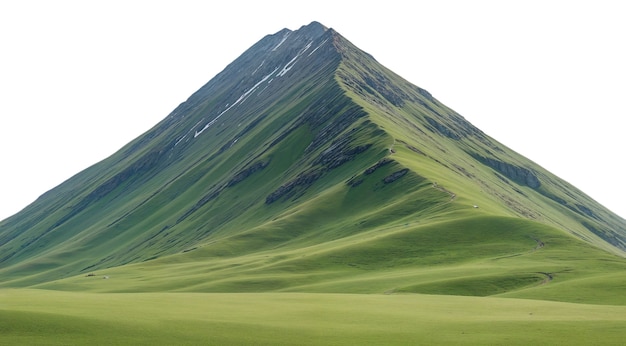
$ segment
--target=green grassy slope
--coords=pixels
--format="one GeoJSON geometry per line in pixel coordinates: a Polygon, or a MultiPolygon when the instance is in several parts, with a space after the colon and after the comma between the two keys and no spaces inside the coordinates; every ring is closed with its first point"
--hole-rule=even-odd
{"type": "Polygon", "coordinates": [[[153,128],[105,160],[66,181],[18,214],[0,223],[0,287],[33,287],[58,290],[104,292],[287,292],[432,294],[517,297],[603,304],[626,304],[620,293],[623,288],[625,222],[565,182],[487,136],[427,93],[386,69],[335,32],[313,24],[292,33],[282,32],[265,37],[153,128]]]}
{"type": "MultiPolygon", "coordinates": [[[[82,275],[37,285],[41,288],[74,291],[115,292],[189,291],[196,292],[320,292],[361,293],[418,293],[481,296],[503,295],[517,297],[604,304],[626,304],[622,291],[626,281],[621,274],[626,268],[623,259],[595,248],[554,228],[516,218],[475,215],[448,221],[404,219],[395,226],[389,225],[322,242],[305,237],[293,238],[289,241],[272,242],[279,237],[276,230],[300,228],[300,216],[297,212],[290,221],[282,221],[280,226],[269,226],[202,246],[185,253],[136,264],[96,271],[93,276],[82,275]]],[[[359,223],[351,219],[341,224],[347,232],[359,223]]]]}
{"type": "Polygon", "coordinates": [[[476,128],[455,112],[434,98],[426,91],[411,84],[375,61],[368,55],[346,41],[342,41],[344,59],[338,69],[337,78],[354,102],[364,107],[372,120],[394,138],[392,149],[396,153],[393,158],[432,181],[437,182],[459,198],[456,202],[477,205],[499,215],[513,215],[556,226],[608,251],[623,256],[626,249],[626,222],[566,182],[553,175],[541,167],[511,150],[476,128]]]}

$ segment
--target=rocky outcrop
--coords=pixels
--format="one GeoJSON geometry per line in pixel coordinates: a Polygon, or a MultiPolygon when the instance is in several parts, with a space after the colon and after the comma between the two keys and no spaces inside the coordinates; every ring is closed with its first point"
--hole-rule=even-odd
{"type": "Polygon", "coordinates": [[[430,126],[432,126],[437,133],[438,132],[443,135],[447,137],[455,140],[459,140],[461,137],[452,130],[444,125],[438,122],[432,118],[427,116],[423,116],[430,126]]]}
{"type": "Polygon", "coordinates": [[[584,214],[590,217],[595,218],[596,218],[592,210],[585,206],[580,204],[576,204],[577,209],[584,214]]]}
{"type": "Polygon", "coordinates": [[[395,161],[394,160],[387,158],[383,158],[374,165],[365,170],[364,173],[366,175],[372,174],[375,170],[381,167],[391,163],[395,161]]]}
{"type": "Polygon", "coordinates": [[[286,183],[281,186],[276,190],[268,195],[265,202],[266,204],[270,204],[284,197],[290,196],[294,191],[298,187],[307,187],[311,185],[322,176],[322,170],[315,170],[300,174],[294,179],[286,183]]]}
{"type": "Polygon", "coordinates": [[[330,145],[330,147],[322,152],[313,163],[317,168],[301,174],[294,179],[282,185],[276,190],[266,197],[266,204],[270,204],[286,196],[292,195],[297,187],[306,188],[311,185],[329,171],[338,167],[354,159],[359,154],[364,152],[371,147],[371,144],[360,145],[354,147],[350,147],[350,136],[344,136],[339,139],[330,145]]]}
{"type": "Polygon", "coordinates": [[[400,170],[393,173],[387,176],[383,179],[383,181],[385,184],[389,184],[394,182],[402,177],[408,173],[409,169],[405,168],[405,169],[400,170]]]}
{"type": "Polygon", "coordinates": [[[365,151],[371,147],[371,144],[360,145],[354,147],[350,147],[350,143],[351,137],[348,135],[340,137],[340,138],[332,143],[328,149],[324,150],[314,162],[316,164],[320,164],[329,169],[335,168],[355,158],[359,154],[365,151]]]}
{"type": "Polygon", "coordinates": [[[257,172],[262,170],[269,165],[269,161],[258,161],[253,164],[249,166],[235,174],[235,175],[226,185],[227,187],[231,187],[239,183],[244,180],[248,177],[257,172]]]}
{"type": "Polygon", "coordinates": [[[223,185],[213,185],[209,190],[196,204],[179,217],[176,223],[178,224],[209,202],[217,198],[220,194],[224,188],[223,185]]]}
{"type": "Polygon", "coordinates": [[[503,175],[507,178],[521,185],[527,186],[535,189],[540,187],[541,183],[535,173],[529,169],[498,160],[497,159],[484,157],[477,154],[472,154],[473,157],[482,163],[490,167],[503,175]]]}
{"type": "MultiPolygon", "coordinates": [[[[401,89],[397,88],[394,84],[390,82],[382,75],[376,72],[372,72],[373,76],[364,76],[364,80],[367,86],[368,86],[377,92],[386,99],[390,103],[397,107],[402,107],[404,104],[407,97],[405,93],[401,89]]],[[[365,89],[371,94],[375,94],[372,90],[362,85],[361,86],[365,89]]]]}

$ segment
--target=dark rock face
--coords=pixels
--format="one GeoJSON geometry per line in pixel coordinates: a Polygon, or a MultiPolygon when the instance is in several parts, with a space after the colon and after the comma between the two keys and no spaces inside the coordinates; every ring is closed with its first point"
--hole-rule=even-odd
{"type": "Polygon", "coordinates": [[[386,184],[392,183],[399,179],[408,173],[409,169],[406,168],[399,171],[397,171],[387,176],[383,179],[383,182],[386,184]]]}
{"type": "MultiPolygon", "coordinates": [[[[379,168],[395,162],[394,160],[385,157],[376,163],[365,170],[362,175],[355,176],[348,180],[346,184],[351,187],[356,187],[363,183],[364,179],[364,176],[369,175],[375,172],[379,168]]],[[[386,179],[389,177],[385,178],[386,179]]]]}
{"type": "Polygon", "coordinates": [[[349,105],[349,99],[343,98],[339,100],[335,99],[325,102],[327,105],[315,112],[310,112],[303,117],[312,128],[316,128],[326,123],[319,131],[307,149],[307,152],[311,152],[336,138],[352,124],[362,117],[368,115],[360,106],[349,105]],[[337,113],[341,115],[336,117],[337,113]]]}
{"type": "Polygon", "coordinates": [[[417,92],[428,100],[432,102],[434,101],[434,99],[432,95],[426,90],[418,87],[416,86],[414,86],[414,87],[417,92]]]}
{"type": "Polygon", "coordinates": [[[350,179],[346,184],[351,187],[356,187],[362,184],[363,183],[363,179],[350,179]]]}
{"type": "MultiPolygon", "coordinates": [[[[388,81],[385,77],[377,73],[373,78],[369,76],[365,76],[365,80],[366,84],[377,92],[381,95],[388,101],[392,104],[397,107],[401,107],[404,105],[403,92],[397,88],[392,88],[393,84],[388,81]]],[[[374,93],[369,88],[365,88],[372,94],[374,93]]]]}
{"type": "Polygon", "coordinates": [[[595,218],[595,216],[592,210],[585,206],[580,204],[576,204],[576,206],[580,212],[581,212],[590,217],[595,218]]]}
{"type": "Polygon", "coordinates": [[[483,157],[477,154],[472,154],[473,157],[482,163],[494,169],[508,178],[521,185],[524,185],[535,189],[541,186],[541,183],[535,173],[527,168],[521,167],[505,162],[492,158],[483,157]]]}
{"type": "Polygon", "coordinates": [[[372,174],[375,170],[381,167],[391,163],[395,161],[387,158],[383,158],[383,159],[379,161],[374,165],[365,170],[364,173],[366,175],[372,174]]]}
{"type": "Polygon", "coordinates": [[[301,174],[293,180],[281,186],[276,190],[267,196],[265,203],[270,204],[284,197],[291,196],[295,188],[300,187],[307,187],[311,185],[322,176],[322,170],[316,170],[301,174]]]}
{"type": "Polygon", "coordinates": [[[301,174],[294,179],[282,185],[276,190],[266,197],[266,204],[270,204],[284,197],[293,195],[296,188],[300,187],[305,189],[311,185],[329,171],[338,167],[354,159],[359,154],[364,152],[371,147],[371,144],[360,145],[353,147],[349,146],[351,140],[350,136],[343,136],[331,144],[328,149],[322,152],[313,163],[317,168],[301,174]]]}
{"type": "Polygon", "coordinates": [[[269,165],[269,161],[258,161],[253,164],[239,172],[227,183],[227,187],[231,187],[237,184],[253,174],[263,169],[269,165]]]}
{"type": "Polygon", "coordinates": [[[425,117],[426,121],[433,127],[434,127],[436,131],[443,135],[447,137],[455,140],[459,140],[461,137],[452,130],[430,117],[426,116],[425,117]]]}
{"type": "Polygon", "coordinates": [[[214,185],[209,190],[195,205],[178,218],[177,223],[181,222],[196,211],[209,202],[217,198],[225,187],[214,185]]]}
{"type": "Polygon", "coordinates": [[[329,148],[322,152],[320,156],[313,162],[316,164],[321,164],[325,166],[329,169],[335,168],[355,158],[355,156],[367,150],[372,145],[370,144],[362,145],[350,148],[351,135],[346,135],[341,137],[332,143],[329,148]]]}

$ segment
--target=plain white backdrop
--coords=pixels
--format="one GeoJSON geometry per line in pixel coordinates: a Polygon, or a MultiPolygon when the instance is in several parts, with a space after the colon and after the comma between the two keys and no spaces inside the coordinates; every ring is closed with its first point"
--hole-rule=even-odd
{"type": "Polygon", "coordinates": [[[167,116],[178,105],[258,40],[283,28],[296,29],[315,20],[334,29],[396,73],[423,88],[492,137],[569,182],[621,216],[625,216],[622,151],[626,142],[621,121],[626,114],[625,13],[619,1],[330,1],[231,1],[224,3],[205,1],[0,1],[0,219],[10,216],[56,185],[111,154],[167,116]]]}

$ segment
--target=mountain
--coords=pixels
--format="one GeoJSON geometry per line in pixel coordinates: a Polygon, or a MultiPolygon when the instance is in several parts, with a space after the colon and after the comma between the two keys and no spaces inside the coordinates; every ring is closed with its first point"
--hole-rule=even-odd
{"type": "Polygon", "coordinates": [[[598,295],[598,287],[610,293],[625,282],[618,274],[626,268],[626,222],[571,185],[487,135],[424,90],[396,75],[335,31],[315,21],[294,31],[285,29],[261,39],[151,129],[109,157],[63,182],[17,214],[0,223],[0,287],[33,287],[76,290],[119,291],[180,290],[222,292],[265,291],[350,292],[408,292],[471,295],[505,295],[575,301],[580,294],[605,302],[617,299],[614,294],[598,295]],[[117,280],[95,281],[88,278],[102,272],[117,280]]]}

